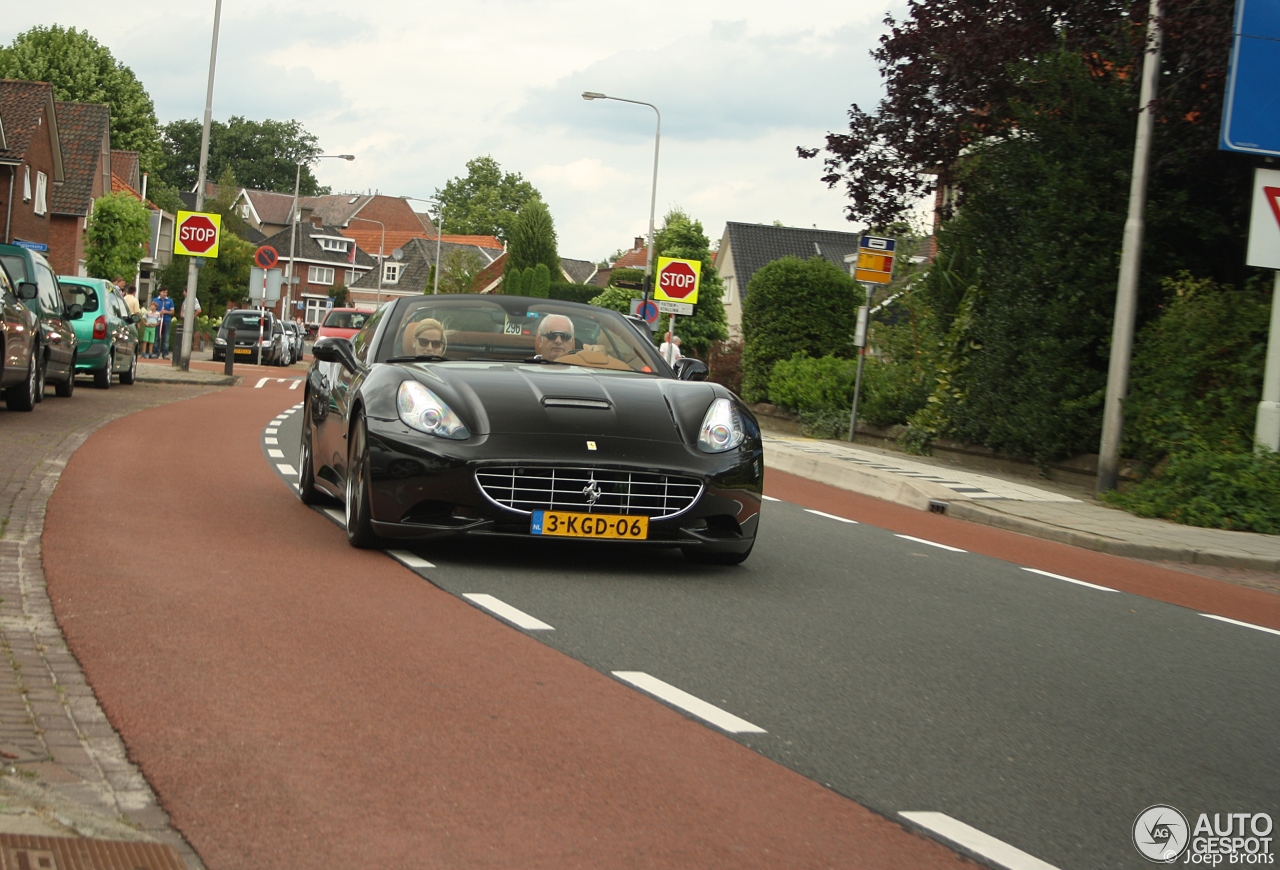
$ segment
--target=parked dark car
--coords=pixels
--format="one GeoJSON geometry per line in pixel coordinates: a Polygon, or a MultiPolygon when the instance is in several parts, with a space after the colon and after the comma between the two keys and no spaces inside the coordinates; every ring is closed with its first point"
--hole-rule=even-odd
{"type": "Polygon", "coordinates": [[[5,268],[0,264],[0,364],[0,387],[3,391],[7,409],[15,411],[32,411],[44,389],[44,368],[39,342],[39,319],[22,301],[22,294],[34,299],[37,291],[32,285],[15,286],[5,268]]]}
{"type": "Polygon", "coordinates": [[[215,362],[225,360],[228,344],[228,334],[231,329],[237,331],[233,351],[236,361],[264,365],[280,365],[285,358],[284,333],[280,323],[271,312],[261,312],[255,309],[239,309],[226,314],[215,338],[212,358],[215,362]]]}
{"type": "MultiPolygon", "coordinates": [[[[0,260],[19,289],[26,283],[36,287],[35,298],[22,297],[24,302],[40,320],[41,345],[45,382],[54,384],[57,396],[70,397],[74,391],[78,341],[71,321],[81,316],[82,312],[77,304],[67,304],[61,293],[53,269],[41,253],[16,245],[0,244],[0,260]]],[[[42,389],[38,400],[44,397],[42,389]]]]}
{"type": "Polygon", "coordinates": [[[290,342],[290,363],[302,360],[304,355],[304,345],[305,333],[302,326],[292,321],[284,321],[283,325],[290,342]]]}
{"type": "Polygon", "coordinates": [[[139,314],[130,314],[126,303],[112,284],[104,279],[61,276],[58,282],[66,303],[80,305],[84,313],[72,323],[79,343],[76,365],[76,373],[93,375],[96,388],[106,389],[111,386],[113,375],[118,375],[121,385],[131,385],[135,382],[137,366],[139,314]]]}
{"type": "Polygon", "coordinates": [[[689,357],[669,367],[635,322],[614,311],[575,303],[510,296],[408,296],[382,306],[352,338],[323,338],[315,343],[304,396],[299,489],[302,500],[311,504],[332,496],[345,502],[347,535],[353,547],[377,547],[381,540],[467,535],[608,540],[620,546],[679,547],[690,560],[734,564],[746,560],[755,542],[762,496],[763,458],[759,426],[750,411],[725,387],[705,381],[707,366],[689,357]]]}

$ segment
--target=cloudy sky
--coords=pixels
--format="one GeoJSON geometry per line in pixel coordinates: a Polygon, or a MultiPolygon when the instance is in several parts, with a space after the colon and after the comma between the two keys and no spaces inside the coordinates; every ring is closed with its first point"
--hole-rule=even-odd
{"type": "MultiPolygon", "coordinates": [[[[882,32],[885,12],[900,13],[901,0],[811,0],[799,5],[773,0],[742,0],[734,4],[665,0],[633,5],[589,0],[473,0],[466,2],[223,0],[213,116],[299,119],[329,153],[355,153],[357,161],[321,161],[315,173],[333,189],[428,197],[476,156],[489,153],[507,170],[521,173],[541,191],[556,221],[562,256],[598,260],[647,232],[656,115],[648,107],[580,98],[585,89],[652,103],[663,111],[657,195],[658,219],[677,204],[703,223],[714,243],[729,220],[857,230],[842,217],[842,197],[819,182],[820,162],[798,160],[795,145],[820,145],[826,132],[843,128],[849,103],[871,107],[880,97],[879,79],[868,53],[882,32]]],[[[50,0],[8,8],[0,27],[2,43],[34,25],[58,24],[87,30],[136,73],[153,98],[160,122],[203,116],[214,0],[142,6],[74,0],[50,0]]]]}

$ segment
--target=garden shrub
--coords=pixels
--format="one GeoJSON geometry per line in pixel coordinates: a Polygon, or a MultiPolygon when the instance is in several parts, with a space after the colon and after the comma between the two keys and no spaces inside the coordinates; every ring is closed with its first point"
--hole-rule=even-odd
{"type": "Polygon", "coordinates": [[[709,350],[706,361],[709,368],[708,380],[721,384],[736,394],[741,394],[742,372],[742,342],[738,340],[714,341],[709,350]]]}
{"type": "Polygon", "coordinates": [[[853,338],[858,310],[864,294],[846,272],[823,258],[804,260],[794,257],[784,257],[765,266],[755,273],[745,295],[742,325],[744,338],[742,396],[748,402],[764,401],[768,397],[771,372],[778,361],[790,359],[797,352],[814,357],[830,355],[846,359],[854,354],[853,338]]]}
{"type": "Polygon", "coordinates": [[[593,284],[579,284],[567,282],[552,282],[548,289],[548,298],[563,301],[579,302],[585,304],[590,304],[593,299],[601,293],[602,288],[593,284]]]}

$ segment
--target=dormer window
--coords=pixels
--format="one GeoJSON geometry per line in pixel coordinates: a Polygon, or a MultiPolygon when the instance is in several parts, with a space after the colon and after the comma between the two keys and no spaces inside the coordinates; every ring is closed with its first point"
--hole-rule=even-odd
{"type": "Polygon", "coordinates": [[[383,281],[384,284],[396,284],[402,272],[403,264],[396,262],[389,262],[384,264],[383,281]]]}
{"type": "Polygon", "coordinates": [[[329,238],[320,238],[318,240],[322,250],[341,253],[345,253],[348,251],[350,242],[345,240],[341,240],[329,238]]]}

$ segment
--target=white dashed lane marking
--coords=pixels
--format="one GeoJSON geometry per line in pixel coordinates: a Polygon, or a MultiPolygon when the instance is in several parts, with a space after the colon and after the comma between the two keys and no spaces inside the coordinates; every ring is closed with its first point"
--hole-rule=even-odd
{"type": "Polygon", "coordinates": [[[283,475],[296,477],[298,475],[298,471],[290,465],[282,463],[278,463],[276,467],[283,475]]]}
{"type": "Polygon", "coordinates": [[[1111,588],[1090,583],[1061,575],[1033,568],[1023,567],[1022,570],[1055,579],[1101,591],[1112,592],[1119,591],[1111,588]]]}
{"type": "Polygon", "coordinates": [[[480,593],[466,593],[462,597],[508,622],[522,629],[533,631],[547,631],[554,630],[552,626],[510,605],[491,595],[480,593]]]}
{"type": "Polygon", "coordinates": [[[1202,613],[1201,615],[1207,618],[1238,626],[1252,629],[1277,635],[1280,635],[1280,630],[1260,626],[1212,614],[1202,613]]]}
{"type": "Polygon", "coordinates": [[[858,521],[846,518],[821,511],[812,509],[805,509],[808,513],[849,524],[858,524],[858,521]]]}
{"type": "Polygon", "coordinates": [[[284,454],[282,450],[276,449],[268,449],[268,456],[272,458],[283,458],[284,454]]]}
{"type": "Polygon", "coordinates": [[[386,553],[402,563],[402,564],[413,569],[430,569],[437,566],[411,552],[403,550],[387,550],[386,553]]]}
{"type": "Polygon", "coordinates": [[[950,551],[960,553],[967,553],[966,550],[904,534],[896,534],[897,537],[915,542],[950,551]]]}
{"type": "Polygon", "coordinates": [[[996,866],[1008,870],[1057,870],[1057,868],[998,839],[942,813],[913,811],[899,813],[903,818],[949,842],[990,861],[996,866]]]}
{"type": "Polygon", "coordinates": [[[278,445],[278,439],[275,437],[271,437],[269,436],[264,438],[264,443],[268,445],[278,445]]]}
{"type": "Polygon", "coordinates": [[[345,527],[345,511],[334,508],[324,508],[323,513],[327,515],[341,527],[345,527]]]}
{"type": "Polygon", "coordinates": [[[776,502],[780,501],[780,499],[766,495],[763,495],[762,498],[767,501],[771,501],[776,502]]]}
{"type": "Polygon", "coordinates": [[[765,730],[644,672],[622,671],[614,671],[613,675],[620,680],[633,686],[729,733],[767,733],[765,730]]]}

